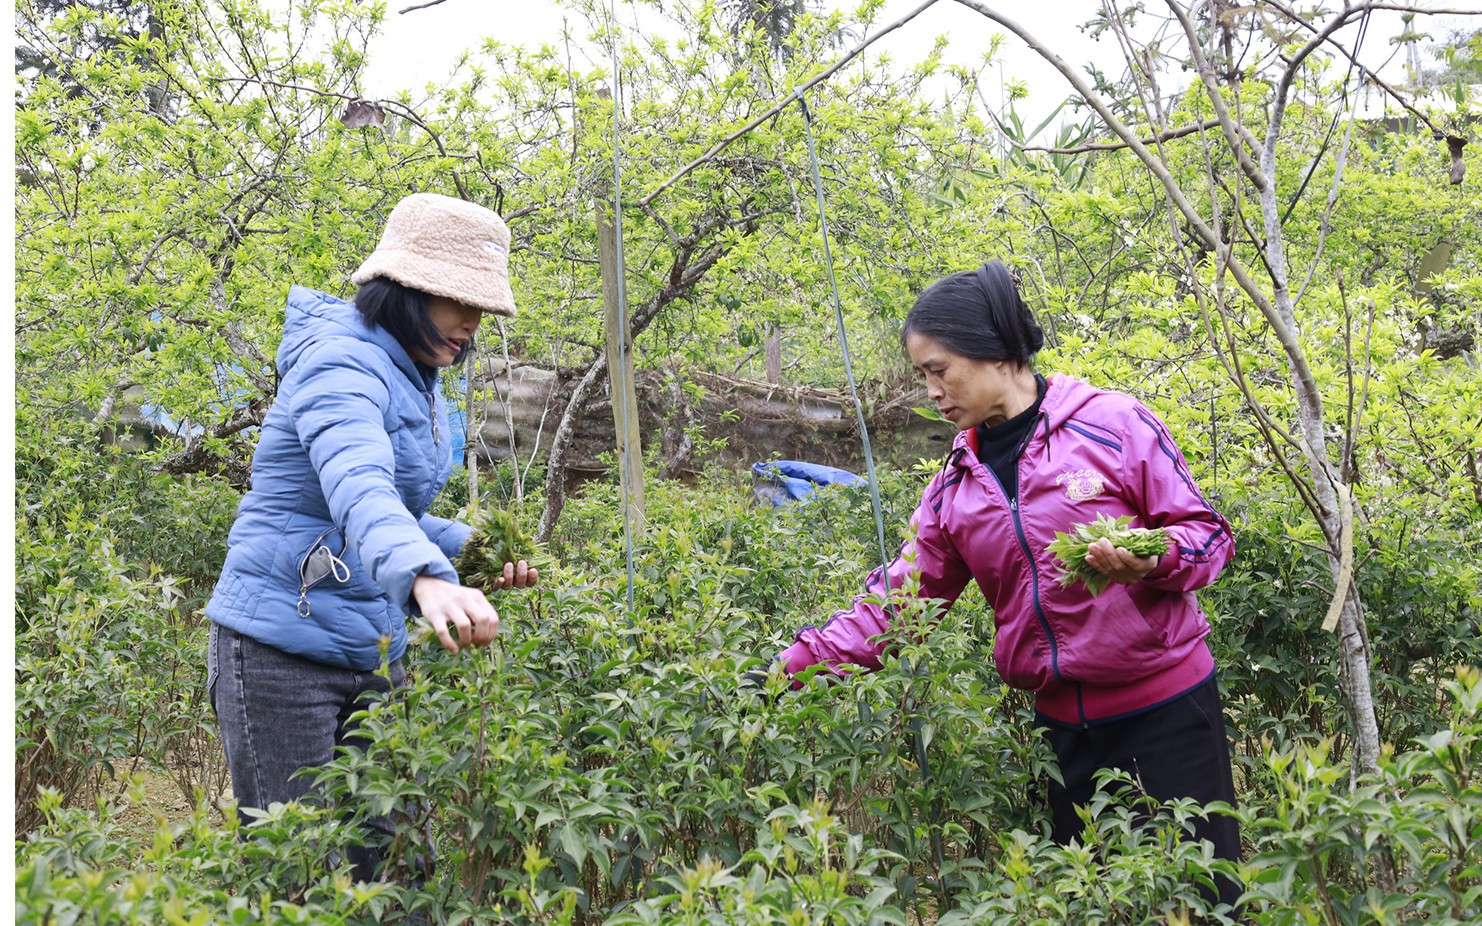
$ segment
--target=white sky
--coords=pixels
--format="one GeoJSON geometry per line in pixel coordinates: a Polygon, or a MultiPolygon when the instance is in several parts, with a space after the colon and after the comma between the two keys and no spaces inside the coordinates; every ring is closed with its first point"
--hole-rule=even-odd
{"type": "MultiPolygon", "coordinates": [[[[520,0],[520,14],[510,17],[488,0],[447,0],[439,5],[401,15],[394,11],[409,5],[415,0],[393,0],[386,30],[370,48],[371,64],[364,89],[368,96],[385,97],[403,89],[415,92],[428,82],[445,81],[461,49],[476,45],[485,36],[494,36],[507,43],[532,45],[560,42],[564,14],[571,23],[574,38],[581,39],[585,26],[580,17],[563,11],[555,0],[520,0]]],[[[870,48],[870,55],[887,50],[896,61],[917,61],[930,50],[939,34],[952,36],[946,56],[951,63],[980,64],[993,34],[1005,31],[976,12],[948,0],[941,1],[870,48]]],[[[1107,41],[1093,43],[1075,25],[1088,18],[1099,0],[1043,0],[1035,3],[1009,3],[1007,7],[1025,7],[1013,13],[1031,31],[1044,36],[1067,61],[1084,61],[1116,54],[1107,41]]],[[[1065,82],[1047,64],[1011,37],[1001,56],[1005,63],[1005,78],[1030,80],[1032,103],[1044,97],[1046,112],[1067,95],[1065,82]],[[1034,93],[1036,84],[1046,90],[1034,93]]],[[[920,4],[921,0],[888,0],[876,19],[875,30],[895,21],[920,4]]],[[[618,16],[626,28],[635,28],[635,11],[629,4],[618,3],[618,16]]],[[[827,9],[853,9],[854,3],[824,0],[827,9]]],[[[606,52],[593,51],[594,60],[606,65],[606,52]]],[[[996,93],[997,81],[988,84],[996,93]]]]}
{"type": "MultiPolygon", "coordinates": [[[[587,28],[579,16],[563,11],[555,0],[519,0],[515,3],[486,0],[445,0],[439,5],[402,14],[398,11],[423,0],[390,0],[386,27],[370,48],[371,63],[362,89],[369,98],[385,98],[407,89],[415,98],[426,84],[446,81],[462,49],[475,48],[489,35],[510,44],[537,45],[561,41],[563,16],[570,20],[574,41],[580,42],[587,28]]],[[[1110,36],[1094,41],[1078,28],[1100,8],[1100,0],[987,0],[987,5],[1007,13],[1076,68],[1091,61],[1113,76],[1123,71],[1121,54],[1110,36]]],[[[870,48],[869,54],[886,49],[896,61],[918,61],[942,34],[950,37],[945,59],[968,66],[980,64],[994,34],[1007,32],[975,11],[948,0],[939,2],[870,48]]],[[[985,92],[996,106],[1001,81],[1023,80],[1031,93],[1017,108],[1029,128],[1068,96],[1071,88],[1053,68],[1013,35],[1007,35],[991,80],[985,81],[985,92]]],[[[1403,79],[1402,60],[1389,40],[1403,29],[1399,13],[1376,12],[1359,56],[1367,68],[1379,69],[1381,76],[1392,84],[1403,79]]],[[[1439,37],[1450,28],[1482,26],[1482,19],[1451,16],[1425,18],[1421,28],[1439,37]]],[[[876,21],[876,30],[918,7],[920,0],[887,0],[876,21]]],[[[1482,0],[1430,0],[1428,8],[1482,12],[1482,0]]],[[[635,12],[635,6],[620,1],[617,14],[627,30],[652,11],[635,12]]],[[[853,9],[853,1],[823,0],[827,9],[853,9]]],[[[1351,49],[1357,32],[1352,26],[1338,36],[1351,49]]],[[[588,58],[606,66],[607,53],[593,49],[588,58]]],[[[1161,14],[1163,5],[1154,1],[1148,9],[1161,14]]]]}

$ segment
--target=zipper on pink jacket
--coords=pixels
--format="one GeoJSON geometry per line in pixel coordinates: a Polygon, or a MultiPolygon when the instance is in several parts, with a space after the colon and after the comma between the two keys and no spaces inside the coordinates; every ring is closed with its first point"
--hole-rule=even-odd
{"type": "MultiPolygon", "coordinates": [[[[1008,499],[1017,537],[1031,569],[1032,589],[1031,599],[1036,616],[1050,645],[1052,674],[1061,682],[1065,681],[1058,664],[1058,645],[1053,631],[1043,610],[1039,588],[1038,567],[1024,532],[1016,496],[1010,497],[991,467],[985,466],[1004,495],[1008,499]]],[[[1078,713],[1083,729],[1088,727],[1084,708],[1082,685],[1075,683],[1078,713]]],[[[1014,460],[1016,466],[1033,434],[1034,425],[1016,451],[1014,460]]],[[[1046,456],[1048,460],[1048,432],[1047,415],[1041,412],[1038,423],[1046,427],[1046,456]]]]}
{"type": "MultiPolygon", "coordinates": [[[[1064,681],[1058,666],[1058,645],[1053,631],[1044,612],[1040,598],[1037,566],[1023,529],[1016,498],[1009,498],[1010,508],[1017,536],[1021,549],[1025,554],[1031,569],[1032,590],[1031,597],[1034,610],[1049,643],[1051,652],[1051,668],[1054,675],[1059,681],[1064,681]]],[[[1001,482],[998,487],[1003,490],[1001,482]]],[[[995,473],[994,480],[998,481],[995,473]]]]}
{"type": "MultiPolygon", "coordinates": [[[[1031,598],[1034,612],[1050,646],[1052,672],[1058,680],[1063,681],[1058,665],[1058,644],[1042,607],[1039,592],[1038,569],[1023,528],[1016,497],[1009,494],[1000,479],[990,466],[983,465],[983,467],[1008,502],[1019,545],[1030,566],[1032,583],[1032,591],[1031,598]]],[[[1027,435],[1014,454],[1014,463],[1016,467],[1029,440],[1027,435]]],[[[958,456],[959,465],[971,465],[962,463],[962,456],[958,456]]]]}

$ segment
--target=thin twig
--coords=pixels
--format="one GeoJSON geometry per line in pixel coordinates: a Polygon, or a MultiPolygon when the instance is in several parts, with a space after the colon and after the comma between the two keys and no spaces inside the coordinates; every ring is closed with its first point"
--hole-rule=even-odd
{"type": "MultiPolygon", "coordinates": [[[[1309,266],[1307,275],[1293,299],[1294,306],[1300,303],[1317,272],[1331,229],[1331,219],[1338,200],[1343,173],[1355,123],[1357,107],[1351,109],[1350,117],[1341,147],[1335,157],[1335,170],[1325,210],[1320,223],[1318,243],[1309,266]]],[[[1313,169],[1315,173],[1317,163],[1314,159],[1313,169]]],[[[1293,208],[1296,204],[1295,198],[1292,203],[1293,208]]],[[[1291,212],[1290,206],[1287,215],[1291,212]]]]}
{"type": "MultiPolygon", "coordinates": [[[[1209,342],[1231,381],[1235,383],[1254,416],[1256,425],[1274,458],[1318,523],[1326,531],[1321,505],[1310,487],[1289,464],[1277,437],[1301,453],[1303,445],[1276,422],[1254,392],[1240,361],[1238,346],[1226,306],[1225,271],[1232,257],[1233,246],[1222,243],[1211,251],[1216,259],[1216,299],[1213,307],[1219,318],[1226,350],[1221,350],[1221,340],[1215,330],[1210,308],[1194,262],[1191,258],[1181,236],[1174,234],[1175,245],[1185,262],[1193,293],[1206,329],[1209,342]]],[[[1211,219],[1217,239],[1223,243],[1223,229],[1220,221],[1216,188],[1222,189],[1232,198],[1233,214],[1242,215],[1238,186],[1233,192],[1217,177],[1211,157],[1211,142],[1205,137],[1201,146],[1207,175],[1210,179],[1211,219]]]]}
{"type": "Polygon", "coordinates": [[[1257,141],[1244,127],[1244,123],[1230,112],[1212,66],[1203,53],[1199,43],[1197,30],[1184,9],[1169,0],[1170,10],[1184,30],[1195,72],[1205,86],[1206,96],[1217,116],[1217,120],[1231,152],[1243,172],[1258,192],[1264,192],[1270,180],[1251,156],[1251,149],[1260,150],[1257,141]]]}
{"type": "MultiPolygon", "coordinates": [[[[362,97],[307,86],[268,80],[257,77],[216,77],[211,79],[220,82],[231,82],[254,83],[261,86],[312,93],[318,96],[341,99],[352,102],[361,101],[362,97]]],[[[429,126],[408,107],[393,100],[377,100],[372,102],[384,109],[391,108],[399,115],[422,129],[434,143],[440,155],[445,158],[455,157],[449,155],[439,134],[429,126]]],[[[449,169],[449,175],[461,199],[470,200],[465,184],[457,171],[449,169]]],[[[469,159],[466,155],[457,157],[469,159]]]]}
{"type": "Polygon", "coordinates": [[[276,81],[254,76],[239,77],[223,76],[209,76],[204,79],[212,82],[223,83],[257,84],[261,86],[287,90],[307,92],[318,96],[336,98],[352,102],[362,100],[364,97],[303,85],[276,81]]]}

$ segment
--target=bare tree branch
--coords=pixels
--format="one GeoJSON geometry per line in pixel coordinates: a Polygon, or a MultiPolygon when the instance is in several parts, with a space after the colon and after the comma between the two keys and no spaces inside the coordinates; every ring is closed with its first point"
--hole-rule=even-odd
{"type": "MultiPolygon", "coordinates": [[[[1017,22],[1006,17],[976,0],[956,0],[960,4],[976,11],[1014,33],[1057,70],[1100,116],[1109,128],[1125,142],[1160,183],[1188,224],[1207,244],[1211,250],[1220,249],[1222,242],[1187,198],[1167,168],[1118,117],[1082,76],[1041,41],[1017,22]]],[[[1241,262],[1231,259],[1230,266],[1232,275],[1266,317],[1283,348],[1294,374],[1309,395],[1320,395],[1314,377],[1292,327],[1241,262]]]]}
{"type": "Polygon", "coordinates": [[[1283,443],[1303,455],[1303,444],[1272,418],[1269,411],[1253,390],[1240,358],[1240,352],[1228,310],[1225,277],[1234,246],[1224,243],[1225,233],[1220,217],[1219,200],[1221,192],[1231,200],[1233,220],[1238,221],[1260,254],[1262,244],[1245,218],[1241,206],[1240,187],[1231,190],[1215,168],[1211,152],[1213,144],[1205,137],[1201,146],[1208,183],[1212,225],[1221,245],[1212,252],[1215,262],[1215,297],[1212,310],[1198,271],[1198,263],[1185,244],[1185,236],[1177,232],[1177,216],[1169,202],[1170,222],[1174,227],[1173,242],[1184,262],[1192,293],[1199,308],[1207,339],[1231,382],[1236,384],[1248,409],[1253,413],[1257,429],[1271,454],[1317,523],[1326,530],[1322,505],[1308,482],[1290,462],[1283,443]],[[1218,335],[1211,319],[1212,314],[1217,315],[1220,323],[1218,335]]]}
{"type": "MultiPolygon", "coordinates": [[[[1124,142],[1101,142],[1065,148],[1030,146],[1018,142],[1012,138],[1008,138],[1009,143],[1018,150],[1029,152],[1039,152],[1053,154],[1072,155],[1100,151],[1124,150],[1130,146],[1124,142]]],[[[1219,126],[1219,120],[1212,119],[1206,121],[1167,131],[1139,140],[1146,146],[1154,146],[1160,143],[1177,139],[1208,130],[1219,126]]]]}
{"type": "MultiPolygon", "coordinates": [[[[1341,147],[1335,157],[1334,177],[1320,223],[1318,242],[1308,267],[1307,275],[1293,298],[1294,305],[1299,304],[1316,275],[1332,227],[1331,220],[1338,199],[1355,121],[1353,117],[1356,113],[1350,116],[1341,147]]],[[[1312,172],[1316,170],[1317,162],[1313,161],[1312,172]]],[[[1296,204],[1294,199],[1292,206],[1296,204]]]]}
{"type": "MultiPolygon", "coordinates": [[[[371,102],[384,108],[394,109],[396,114],[418,126],[431,138],[443,158],[456,157],[448,153],[439,134],[429,126],[411,108],[392,100],[367,101],[361,96],[325,90],[318,88],[269,80],[255,77],[211,77],[214,81],[232,83],[250,83],[262,86],[310,93],[318,96],[345,100],[354,103],[371,102]]],[[[449,170],[450,178],[462,199],[469,200],[469,196],[463,180],[457,172],[449,170]]],[[[472,160],[472,155],[458,156],[465,160],[472,160]]]]}
{"type": "Polygon", "coordinates": [[[221,466],[222,462],[204,448],[205,437],[225,438],[261,424],[271,403],[269,399],[259,398],[236,410],[231,417],[197,435],[187,437],[183,448],[167,457],[155,466],[156,470],[176,475],[207,471],[221,466]]]}
{"type": "Polygon", "coordinates": [[[134,380],[126,379],[115,384],[104,398],[97,413],[93,419],[93,424],[100,427],[110,425],[116,403],[126,391],[137,384],[134,380]]]}
{"type": "Polygon", "coordinates": [[[264,397],[270,400],[276,395],[276,383],[259,372],[264,368],[270,371],[274,370],[275,365],[256,345],[249,341],[235,324],[226,323],[221,326],[221,332],[228,345],[243,361],[242,370],[248,378],[264,397]]]}
{"type": "MultiPolygon", "coordinates": [[[[1350,7],[1335,16],[1321,31],[1280,0],[1263,0],[1286,15],[1295,24],[1316,34],[1293,60],[1277,100],[1273,105],[1273,130],[1277,128],[1286,93],[1299,61],[1322,44],[1328,44],[1349,61],[1362,68],[1353,53],[1331,38],[1332,33],[1358,16],[1372,10],[1400,11],[1430,15],[1446,14],[1479,16],[1478,10],[1430,9],[1409,4],[1368,3],[1350,7]]],[[[1424,113],[1414,107],[1406,97],[1372,72],[1364,68],[1364,75],[1400,106],[1427,126],[1437,139],[1449,138],[1448,134],[1435,125],[1424,113]]]]}
{"type": "Polygon", "coordinates": [[[158,237],[151,245],[145,255],[130,273],[127,279],[129,286],[137,285],[161,247],[171,239],[182,236],[182,230],[176,226],[158,237]]]}
{"type": "Polygon", "coordinates": [[[901,27],[938,1],[926,0],[922,4],[868,38],[823,71],[799,85],[792,92],[754,119],[724,138],[699,157],[683,167],[653,190],[636,202],[640,206],[647,206],[661,193],[696,168],[708,162],[732,143],[780,112],[797,99],[807,90],[830,77],[880,38],[901,27]]]}
{"type": "MultiPolygon", "coordinates": [[[[1259,149],[1255,139],[1245,132],[1241,123],[1230,113],[1212,67],[1200,48],[1197,33],[1185,10],[1173,0],[1167,0],[1170,8],[1184,30],[1196,71],[1205,86],[1208,97],[1217,115],[1217,121],[1233,154],[1244,172],[1258,191],[1265,190],[1267,179],[1261,168],[1251,160],[1249,149],[1259,149]]],[[[1280,116],[1273,116],[1274,122],[1280,116]]]]}

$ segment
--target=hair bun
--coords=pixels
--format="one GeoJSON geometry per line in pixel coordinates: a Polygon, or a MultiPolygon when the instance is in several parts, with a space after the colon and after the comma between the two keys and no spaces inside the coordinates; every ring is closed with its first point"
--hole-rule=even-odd
{"type": "Polygon", "coordinates": [[[977,360],[1008,361],[1027,366],[1044,344],[1044,334],[1020,296],[1016,279],[1002,262],[993,259],[974,270],[962,271],[938,280],[919,294],[908,314],[901,332],[903,346],[914,333],[936,340],[955,353],[977,360]]]}
{"type": "Polygon", "coordinates": [[[1027,306],[1025,310],[1028,320],[1028,337],[1026,343],[1027,350],[1025,360],[1037,353],[1043,348],[1045,341],[1043,329],[1028,313],[1027,306]]]}
{"type": "Polygon", "coordinates": [[[1019,348],[1017,360],[1026,364],[1044,346],[1044,332],[1021,297],[1018,277],[999,260],[993,260],[982,265],[976,273],[983,287],[989,324],[1003,334],[1006,347],[1012,345],[1019,348]]]}

